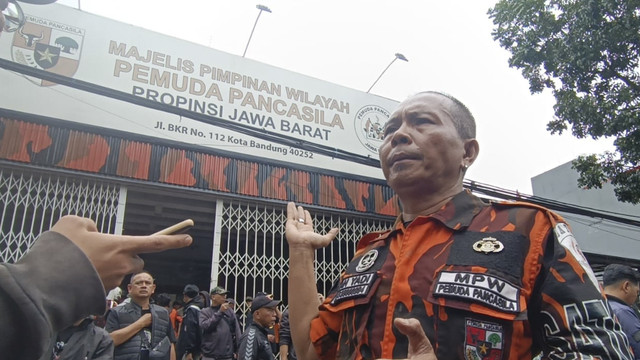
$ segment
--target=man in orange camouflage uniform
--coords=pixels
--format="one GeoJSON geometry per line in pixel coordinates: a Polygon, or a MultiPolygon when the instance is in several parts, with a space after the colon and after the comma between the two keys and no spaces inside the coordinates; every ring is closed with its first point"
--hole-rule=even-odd
{"type": "Polygon", "coordinates": [[[392,230],[365,235],[359,242],[357,253],[319,310],[313,304],[316,283],[313,266],[315,249],[325,246],[337,235],[337,228],[324,235],[314,233],[310,212],[289,203],[286,234],[290,249],[290,317],[294,343],[300,359],[373,359],[377,358],[464,359],[530,359],[541,352],[548,359],[598,358],[605,359],[631,359],[628,342],[613,318],[592,272],[563,219],[546,209],[526,203],[485,203],[462,188],[465,171],[476,159],[479,149],[475,136],[475,123],[469,110],[455,98],[440,93],[426,92],[409,98],[392,114],[385,127],[380,159],[385,178],[401,200],[402,212],[392,230]],[[425,342],[416,347],[416,338],[425,342]]]}

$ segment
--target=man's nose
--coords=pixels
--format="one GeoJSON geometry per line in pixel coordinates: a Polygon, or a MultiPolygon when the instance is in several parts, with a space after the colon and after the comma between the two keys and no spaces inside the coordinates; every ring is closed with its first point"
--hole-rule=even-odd
{"type": "Polygon", "coordinates": [[[408,144],[412,142],[409,130],[410,130],[408,126],[404,123],[393,133],[392,138],[392,146],[396,146],[400,144],[408,144]]]}

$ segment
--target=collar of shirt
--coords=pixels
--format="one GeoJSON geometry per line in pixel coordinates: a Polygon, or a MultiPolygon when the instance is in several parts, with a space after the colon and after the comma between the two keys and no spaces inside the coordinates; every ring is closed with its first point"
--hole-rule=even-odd
{"type": "MultiPolygon", "coordinates": [[[[432,214],[424,216],[419,216],[412,221],[424,221],[429,218],[436,219],[452,230],[460,230],[469,226],[473,219],[487,204],[467,190],[464,190],[455,196],[439,210],[432,214]]],[[[380,232],[374,232],[366,235],[359,241],[358,250],[365,247],[372,242],[385,239],[389,236],[398,231],[405,231],[405,226],[401,214],[396,219],[393,230],[388,230],[380,232]]]]}
{"type": "MultiPolygon", "coordinates": [[[[429,215],[422,215],[413,220],[429,218],[430,217],[438,220],[451,229],[456,230],[467,228],[473,219],[487,204],[467,190],[463,190],[452,198],[437,211],[429,215]]],[[[399,215],[394,223],[395,230],[403,230],[405,227],[403,222],[402,215],[399,215]]]]}

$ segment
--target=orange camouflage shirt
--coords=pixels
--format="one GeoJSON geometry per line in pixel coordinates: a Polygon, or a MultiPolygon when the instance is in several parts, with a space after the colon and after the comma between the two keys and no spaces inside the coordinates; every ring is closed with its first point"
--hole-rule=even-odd
{"type": "Polygon", "coordinates": [[[433,215],[419,217],[406,226],[399,220],[392,231],[368,234],[361,239],[355,256],[320,308],[320,314],[312,321],[310,335],[320,359],[367,359],[386,358],[401,359],[407,357],[408,340],[392,326],[393,319],[413,317],[419,319],[439,359],[530,359],[542,350],[548,359],[571,359],[589,355],[603,359],[631,359],[628,343],[618,324],[613,319],[595,278],[566,224],[559,216],[541,207],[524,203],[486,203],[464,190],[433,215]]]}

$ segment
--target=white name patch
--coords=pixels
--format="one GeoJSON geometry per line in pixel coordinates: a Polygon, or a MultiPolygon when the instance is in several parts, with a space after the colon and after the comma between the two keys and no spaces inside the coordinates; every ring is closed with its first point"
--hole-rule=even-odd
{"type": "Polygon", "coordinates": [[[339,285],[337,293],[331,303],[334,304],[349,299],[363,297],[367,295],[371,288],[371,286],[374,282],[376,278],[376,273],[370,272],[351,276],[344,279],[342,281],[339,285]]]}
{"type": "Polygon", "coordinates": [[[520,306],[519,301],[520,289],[514,286],[508,282],[497,277],[486,274],[444,271],[439,274],[438,280],[435,285],[434,296],[438,296],[462,298],[476,302],[480,302],[494,308],[507,312],[516,313],[520,313],[520,306]]]}

